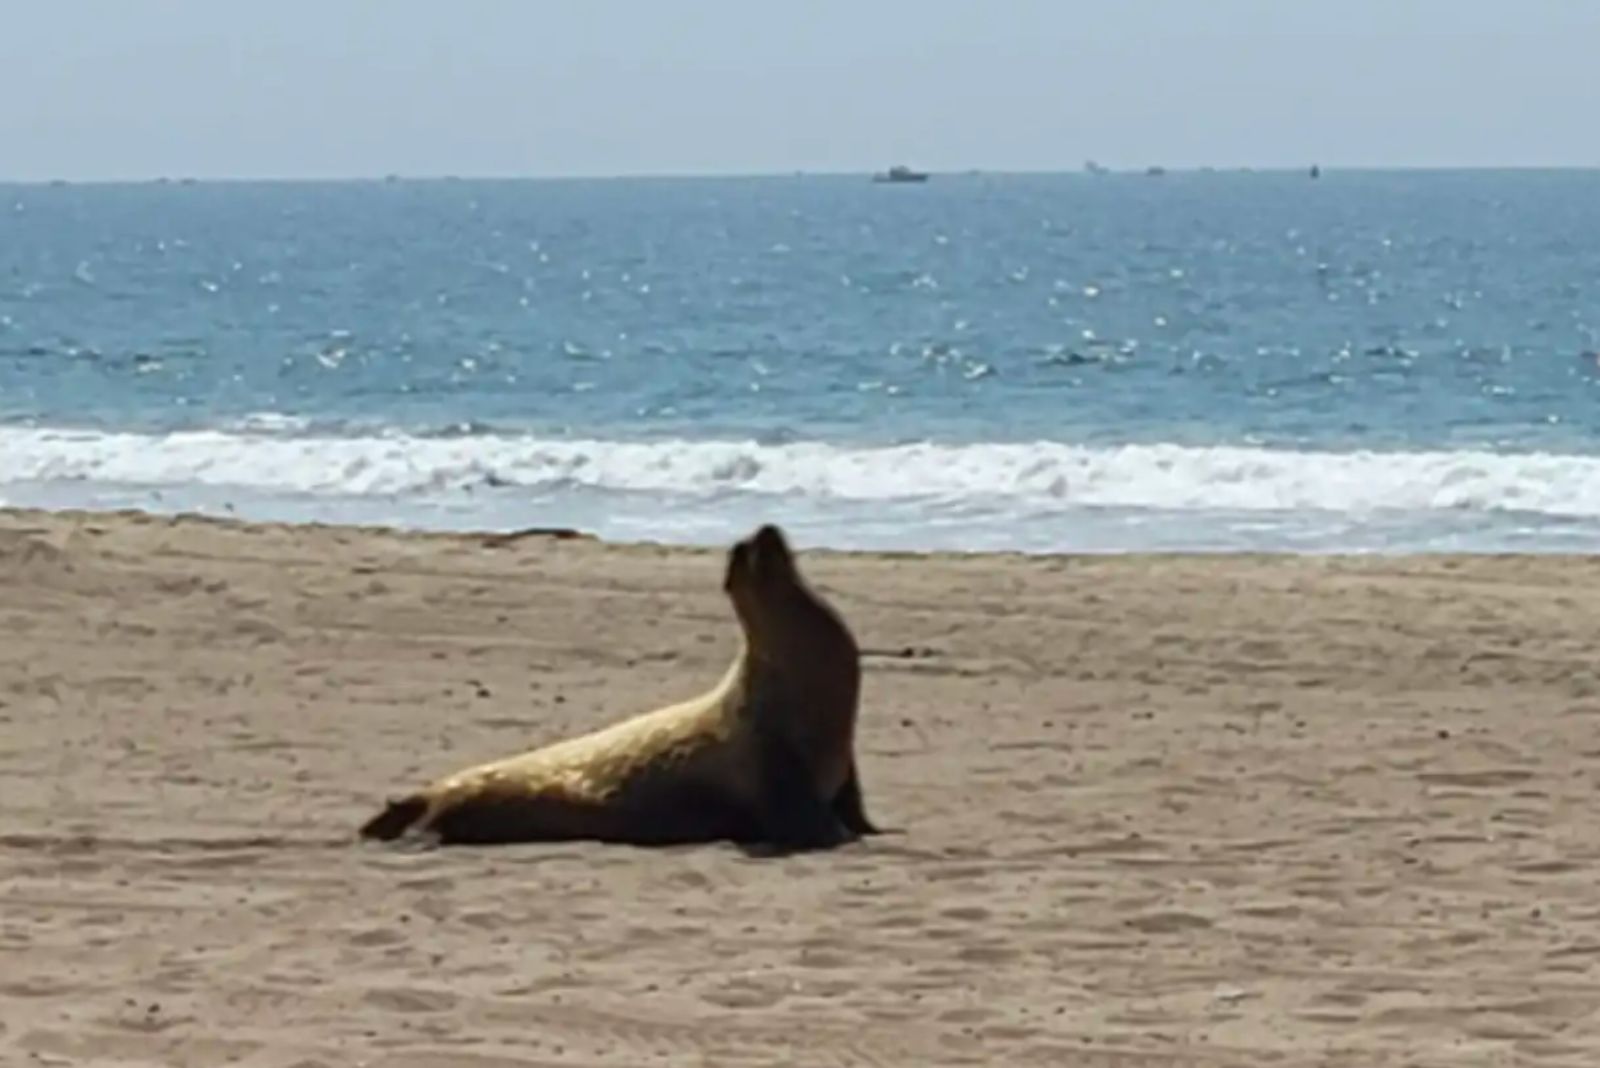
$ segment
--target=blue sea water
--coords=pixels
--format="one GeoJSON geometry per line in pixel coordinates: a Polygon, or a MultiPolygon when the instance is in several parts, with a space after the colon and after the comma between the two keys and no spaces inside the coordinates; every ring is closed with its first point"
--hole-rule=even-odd
{"type": "Polygon", "coordinates": [[[856,176],[565,181],[402,181],[0,186],[0,504],[176,510],[455,529],[574,524],[609,537],[719,543],[760,518],[784,522],[804,545],[1023,550],[1591,550],[1600,538],[1600,172],[1368,172],[1328,170],[1316,181],[1304,173],[939,175],[925,185],[880,185],[856,176]]]}

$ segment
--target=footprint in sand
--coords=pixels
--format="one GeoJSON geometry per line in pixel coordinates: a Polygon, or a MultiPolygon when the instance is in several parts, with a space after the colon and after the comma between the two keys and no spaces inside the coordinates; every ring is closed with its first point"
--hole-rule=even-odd
{"type": "Polygon", "coordinates": [[[1488,788],[1506,786],[1524,782],[1534,777],[1532,772],[1518,769],[1484,769],[1475,771],[1425,772],[1418,775],[1420,781],[1433,785],[1456,786],[1470,788],[1488,788]]]}
{"type": "Polygon", "coordinates": [[[450,992],[415,988],[385,988],[367,991],[362,999],[370,1005],[385,1010],[403,1014],[445,1012],[455,1007],[460,998],[450,992]]]}
{"type": "Polygon", "coordinates": [[[1212,920],[1195,914],[1178,911],[1150,913],[1127,920],[1126,925],[1143,933],[1168,934],[1209,928],[1213,926],[1212,920]]]}

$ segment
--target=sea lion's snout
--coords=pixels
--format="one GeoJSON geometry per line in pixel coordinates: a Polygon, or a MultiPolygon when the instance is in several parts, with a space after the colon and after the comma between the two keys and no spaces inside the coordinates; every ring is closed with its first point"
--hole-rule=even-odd
{"type": "Polygon", "coordinates": [[[724,580],[724,591],[731,591],[741,582],[754,583],[760,580],[789,575],[793,569],[792,553],[780,528],[769,523],[760,526],[750,535],[736,542],[730,549],[724,580]]]}
{"type": "Polygon", "coordinates": [[[759,562],[772,562],[787,561],[791,556],[788,544],[781,530],[775,525],[768,523],[759,527],[751,537],[759,562]]]}

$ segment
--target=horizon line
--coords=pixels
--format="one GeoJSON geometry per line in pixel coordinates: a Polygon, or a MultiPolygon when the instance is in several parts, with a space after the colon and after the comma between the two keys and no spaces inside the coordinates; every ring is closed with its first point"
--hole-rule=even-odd
{"type": "MultiPolygon", "coordinates": [[[[273,183],[278,184],[353,184],[399,182],[562,182],[780,179],[785,178],[859,178],[881,173],[886,168],[868,169],[799,168],[779,170],[721,171],[666,170],[654,171],[521,173],[513,172],[354,172],[342,174],[212,174],[175,172],[137,176],[55,177],[0,177],[0,185],[11,186],[273,183]]],[[[1302,164],[1197,164],[1101,165],[1101,173],[1095,173],[1085,164],[1074,168],[1052,167],[966,167],[928,168],[922,171],[932,177],[967,177],[1146,176],[1155,168],[1167,175],[1209,173],[1304,174],[1314,166],[1322,173],[1586,172],[1600,170],[1600,164],[1557,163],[1459,164],[1412,164],[1326,163],[1315,160],[1302,164]]]]}

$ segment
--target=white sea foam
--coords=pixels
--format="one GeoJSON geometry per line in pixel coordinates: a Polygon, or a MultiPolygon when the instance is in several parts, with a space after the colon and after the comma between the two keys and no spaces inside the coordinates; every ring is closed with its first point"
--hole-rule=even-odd
{"type": "Polygon", "coordinates": [[[275,433],[196,431],[158,435],[30,428],[0,428],[0,483],[82,481],[133,486],[172,487],[194,484],[291,493],[347,495],[424,495],[489,485],[538,489],[569,487],[695,496],[741,492],[855,501],[1015,499],[1032,507],[1066,506],[1248,511],[1499,510],[1600,518],[1600,456],[1476,451],[1328,452],[1163,445],[1100,447],[1047,443],[849,447],[811,442],[766,445],[745,441],[625,441],[544,439],[510,436],[424,437],[296,437],[275,433]]]}
{"type": "Polygon", "coordinates": [[[291,422],[251,420],[259,429],[148,434],[0,427],[0,491],[17,503],[139,506],[145,497],[165,508],[224,504],[246,514],[461,526],[561,520],[626,537],[682,525],[686,540],[716,540],[752,517],[780,512],[837,545],[1014,548],[1060,547],[1086,538],[1101,547],[1478,547],[1485,541],[1528,548],[1586,546],[1600,536],[1600,456],[1475,451],[1327,452],[1166,445],[1084,446],[1058,443],[932,444],[868,447],[809,442],[568,440],[511,436],[296,436],[291,422]],[[252,508],[251,502],[276,501],[276,508],[252,508]]]}
{"type": "Polygon", "coordinates": [[[306,417],[269,411],[250,413],[241,417],[229,425],[226,429],[243,433],[276,434],[288,434],[306,431],[313,423],[306,417]]]}

